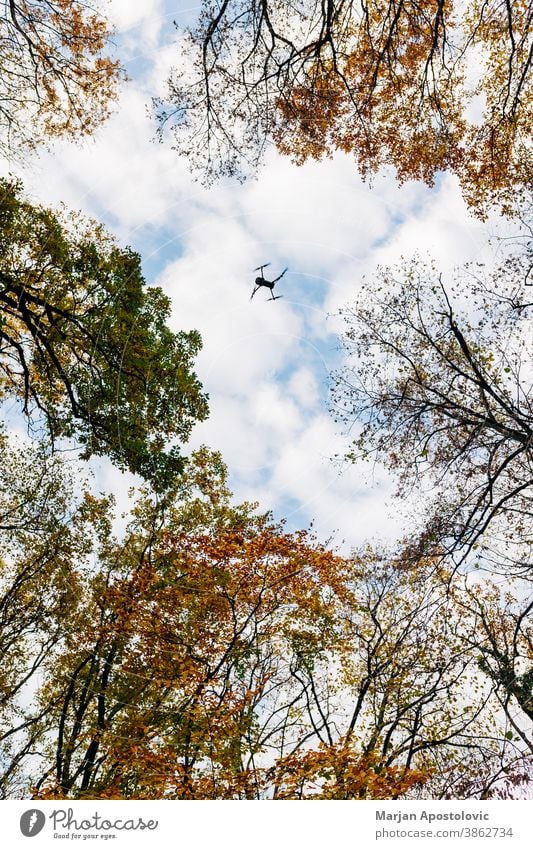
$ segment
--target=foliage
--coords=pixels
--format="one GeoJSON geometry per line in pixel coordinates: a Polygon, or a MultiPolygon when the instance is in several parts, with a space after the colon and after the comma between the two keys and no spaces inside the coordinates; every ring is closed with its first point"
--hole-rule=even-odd
{"type": "Polygon", "coordinates": [[[524,732],[523,725],[526,718],[533,723],[533,634],[530,614],[533,609],[530,587],[531,580],[510,580],[503,587],[485,582],[466,583],[462,587],[455,585],[453,591],[457,602],[467,613],[467,621],[471,622],[471,630],[464,634],[465,641],[480,652],[478,659],[479,666],[495,683],[498,696],[512,729],[511,734],[520,737],[533,754],[533,743],[524,732]],[[522,720],[519,712],[523,712],[522,720]]]}
{"type": "Polygon", "coordinates": [[[42,673],[45,664],[49,666],[57,646],[70,627],[69,612],[76,603],[78,584],[75,563],[89,550],[91,534],[82,519],[78,505],[73,496],[74,482],[57,457],[50,457],[43,446],[13,445],[0,433],[0,655],[2,659],[0,674],[0,796],[18,795],[26,789],[18,777],[18,765],[32,751],[50,706],[39,706],[27,694],[35,686],[35,677],[42,673]]]}
{"type": "MultiPolygon", "coordinates": [[[[526,251],[508,255],[494,271],[469,266],[450,287],[436,271],[416,260],[396,272],[385,268],[344,313],[349,361],[336,381],[335,400],[341,420],[360,429],[350,457],[375,456],[397,472],[402,495],[429,482],[431,497],[422,532],[392,556],[369,548],[341,558],[305,531],[291,533],[254,505],[233,503],[222,458],[204,447],[186,461],[179,452],[195,421],[205,418],[208,404],[191,366],[201,344],[198,333],[169,330],[170,301],[160,289],[145,286],[138,257],[91,220],[31,204],[16,181],[0,180],[0,398],[17,398],[33,430],[51,441],[16,447],[0,432],[0,796],[48,799],[355,799],[515,797],[530,778],[533,663],[527,576],[530,535],[533,419],[528,381],[529,258],[526,251]],[[84,459],[99,453],[146,478],[118,535],[113,498],[80,492],[79,474],[54,451],[64,439],[76,439],[84,459]],[[471,556],[469,564],[517,574],[502,588],[479,572],[462,576],[450,555],[471,556]]],[[[186,153],[199,146],[212,172],[235,173],[242,158],[254,165],[269,138],[299,162],[340,149],[354,154],[364,176],[391,162],[401,180],[418,177],[431,184],[440,169],[456,172],[469,205],[482,216],[494,201],[506,212],[525,212],[532,108],[526,86],[530,11],[521,0],[512,5],[469,0],[464,10],[444,1],[298,4],[277,0],[223,0],[216,8],[208,2],[187,47],[202,56],[169,81],[170,113],[161,103],[161,123],[174,121],[186,153]],[[475,50],[483,59],[478,81],[468,79],[475,50]],[[483,98],[483,117],[472,117],[476,97],[483,98]]],[[[107,116],[120,74],[117,64],[101,56],[110,33],[105,23],[82,2],[6,2],[0,32],[0,126],[9,153],[56,135],[89,134],[107,116]]]]}
{"type": "Polygon", "coordinates": [[[119,64],[103,54],[111,34],[107,23],[88,3],[72,0],[4,0],[0,28],[0,150],[7,155],[18,155],[51,138],[62,136],[75,138],[91,134],[108,116],[112,102],[116,98],[121,75],[119,64]]]}
{"type": "Polygon", "coordinates": [[[347,365],[337,374],[334,389],[334,407],[337,417],[351,427],[357,421],[358,431],[350,457],[375,456],[398,474],[400,493],[405,495],[426,483],[427,523],[423,537],[411,551],[415,561],[423,548],[467,553],[487,539],[490,529],[493,542],[499,538],[500,557],[519,569],[527,566],[527,552],[531,543],[527,519],[531,512],[533,419],[529,382],[530,302],[526,286],[530,263],[526,251],[510,255],[490,272],[478,265],[465,268],[449,286],[432,266],[415,259],[398,270],[382,269],[376,279],[365,284],[353,306],[341,310],[346,323],[347,365]]]}
{"type": "Polygon", "coordinates": [[[20,184],[5,180],[0,181],[0,394],[21,398],[24,413],[34,422],[45,423],[51,438],[75,437],[83,447],[83,457],[104,453],[117,463],[153,480],[156,487],[165,487],[181,463],[178,445],[166,451],[167,440],[186,440],[194,422],[207,416],[206,399],[191,368],[202,342],[197,331],[173,333],[167,326],[171,303],[159,288],[144,286],[139,256],[129,248],[121,249],[101,225],[74,214],[57,213],[24,200],[20,184]]]}
{"type": "MultiPolygon", "coordinates": [[[[0,727],[18,729],[5,737],[1,760],[3,796],[28,794],[41,798],[141,798],[218,799],[395,798],[418,795],[428,786],[433,797],[476,794],[482,768],[488,773],[484,787],[501,786],[501,776],[526,770],[523,740],[513,734],[497,699],[502,686],[479,661],[481,640],[473,641],[477,614],[469,609],[462,589],[449,593],[450,576],[427,561],[405,570],[368,550],[348,560],[331,553],[305,532],[290,533],[248,504],[232,505],[221,457],[202,448],[163,496],[140,491],[125,531],[116,539],[112,533],[113,502],[89,495],[73,501],[56,457],[37,460],[15,479],[6,482],[11,491],[39,493],[38,476],[53,461],[59,476],[40,525],[30,522],[0,563],[0,585],[13,639],[2,644],[6,659],[0,708],[0,727]]],[[[517,696],[509,693],[508,715],[516,718],[517,696]]],[[[509,640],[514,624],[509,619],[498,639],[509,640]]]]}
{"type": "Polygon", "coordinates": [[[301,649],[311,656],[330,626],[329,607],[320,597],[335,578],[335,558],[302,534],[286,534],[266,516],[256,516],[249,505],[230,506],[220,459],[201,451],[174,494],[155,502],[147,496],[139,502],[123,542],[105,540],[99,550],[99,573],[87,583],[85,598],[75,618],[85,626],[65,646],[64,657],[41,697],[58,705],[49,761],[53,766],[37,782],[38,793],[47,795],[158,798],[252,798],[262,791],[264,780],[257,759],[273,738],[287,734],[299,717],[291,718],[291,699],[285,689],[291,676],[290,659],[283,656],[296,632],[301,649]]]}
{"type": "Polygon", "coordinates": [[[404,795],[415,786],[425,784],[428,777],[426,772],[392,766],[386,766],[372,755],[363,755],[353,751],[353,747],[342,740],[332,745],[320,744],[318,749],[293,754],[282,759],[276,764],[275,777],[277,787],[276,799],[303,799],[307,798],[322,799],[391,799],[404,795]]]}
{"type": "Polygon", "coordinates": [[[353,154],[363,176],[392,163],[400,181],[415,178],[432,184],[438,171],[451,170],[459,176],[466,202],[481,216],[495,202],[508,214],[515,210],[515,194],[521,186],[531,186],[531,160],[532,102],[528,79],[531,63],[531,7],[523,0],[505,4],[495,0],[423,0],[371,0],[360,5],[349,0],[291,3],[286,0],[205,0],[197,27],[180,39],[180,64],[169,77],[166,97],[155,102],[161,133],[170,126],[177,150],[191,158],[211,176],[240,173],[256,166],[270,140],[299,163],[340,150],[353,154]]]}

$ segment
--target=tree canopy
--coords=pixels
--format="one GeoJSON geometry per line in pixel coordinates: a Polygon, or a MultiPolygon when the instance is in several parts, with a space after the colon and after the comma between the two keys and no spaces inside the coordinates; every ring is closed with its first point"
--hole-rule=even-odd
{"type": "Polygon", "coordinates": [[[490,271],[478,264],[462,270],[450,285],[436,269],[416,258],[399,269],[385,269],[363,286],[354,304],[340,310],[346,322],[345,344],[349,359],[337,375],[333,391],[335,415],[345,424],[359,426],[351,457],[374,455],[396,472],[403,495],[419,484],[426,484],[427,524],[421,543],[452,552],[468,553],[488,536],[500,540],[500,561],[521,569],[530,563],[530,520],[533,490],[533,415],[529,380],[532,304],[527,286],[531,260],[527,249],[510,255],[490,271]]]}
{"type": "Polygon", "coordinates": [[[107,21],[96,12],[92,4],[71,0],[3,0],[0,21],[0,151],[10,156],[16,156],[54,137],[64,136],[74,138],[90,134],[105,120],[118,93],[118,86],[122,74],[119,63],[104,54],[111,33],[107,21]]]}
{"type": "Polygon", "coordinates": [[[2,660],[0,674],[0,796],[18,795],[25,790],[24,782],[20,783],[19,767],[33,747],[47,711],[27,696],[29,690],[35,690],[35,681],[69,627],[69,612],[75,605],[79,583],[74,566],[76,559],[84,559],[91,546],[89,528],[83,524],[78,501],[74,496],[74,475],[56,454],[52,458],[44,445],[15,445],[0,431],[0,653],[2,660]]]}
{"type": "Polygon", "coordinates": [[[15,449],[4,443],[2,460],[9,460],[14,473],[5,477],[6,501],[42,496],[41,477],[46,468],[55,482],[45,510],[29,515],[26,528],[10,535],[9,550],[1,528],[0,593],[4,666],[0,690],[0,786],[3,796],[32,793],[34,798],[327,799],[514,795],[514,786],[528,779],[527,746],[521,735],[520,710],[530,709],[516,688],[507,691],[495,666],[495,647],[516,646],[507,659],[521,674],[528,633],[515,630],[520,604],[507,599],[506,618],[499,620],[499,606],[488,587],[478,611],[461,578],[449,593],[450,575],[427,560],[407,569],[368,549],[346,559],[326,549],[306,531],[290,533],[251,504],[234,504],[227,486],[227,472],[219,456],[203,448],[194,454],[167,493],[157,497],[146,487],[137,493],[127,526],[119,536],[113,535],[114,499],[72,493],[71,476],[59,459],[15,449]],[[481,608],[491,632],[478,627],[481,608]],[[22,687],[35,691],[32,700],[23,697],[22,687]],[[507,700],[505,713],[500,708],[499,693],[507,700]]]}
{"type": "MultiPolygon", "coordinates": [[[[27,435],[0,432],[0,797],[47,799],[288,799],[515,798],[532,779],[533,659],[531,576],[533,465],[533,409],[531,399],[531,241],[502,250],[495,266],[469,265],[451,279],[420,258],[381,270],[342,311],[346,359],[335,380],[333,410],[354,436],[347,459],[376,458],[397,475],[399,495],[424,497],[416,530],[394,546],[368,545],[342,556],[307,530],[292,531],[256,504],[234,502],[221,454],[205,447],[183,456],[192,427],[207,416],[207,398],[192,368],[202,340],[196,330],[171,331],[171,302],[162,289],[146,285],[137,253],[119,245],[103,226],[78,214],[33,204],[15,179],[0,179],[0,404],[25,416],[27,435]],[[90,489],[83,461],[98,454],[144,478],[119,517],[113,496],[90,489]]],[[[471,209],[482,217],[493,203],[509,214],[525,213],[531,179],[530,10],[524,0],[373,0],[363,1],[205,0],[197,27],[183,40],[182,68],[171,73],[167,99],[158,103],[161,131],[170,124],[179,149],[212,177],[256,166],[270,140],[299,163],[341,150],[353,154],[364,176],[390,163],[401,180],[416,178],[431,184],[441,169],[456,173],[471,209]]],[[[0,151],[13,156],[54,136],[91,134],[108,113],[122,71],[105,53],[111,30],[92,6],[68,0],[5,0],[0,26],[0,151]]]]}
{"type": "Polygon", "coordinates": [[[146,286],[141,271],[140,257],[129,248],[121,249],[101,225],[75,214],[55,212],[25,200],[19,182],[1,180],[0,191],[0,394],[20,398],[23,411],[35,426],[45,426],[51,438],[74,437],[83,448],[83,457],[105,453],[116,463],[153,480],[155,486],[164,488],[181,464],[179,445],[168,446],[170,440],[186,441],[194,422],[207,416],[207,400],[191,367],[202,342],[197,331],[173,333],[167,325],[171,301],[159,288],[146,286]]]}
{"type": "Polygon", "coordinates": [[[458,175],[467,203],[481,216],[493,202],[509,213],[514,209],[514,193],[522,186],[531,185],[532,162],[529,141],[532,128],[532,101],[528,80],[531,63],[531,8],[527,2],[427,0],[422,1],[371,0],[360,4],[348,0],[306,1],[296,4],[282,0],[205,0],[198,24],[180,39],[180,62],[169,77],[166,95],[156,103],[161,132],[170,127],[176,149],[187,156],[210,177],[225,173],[241,175],[258,164],[269,141],[299,162],[341,151],[352,153],[363,176],[389,163],[395,167],[399,180],[421,179],[431,185],[438,171],[450,170],[458,175]]]}

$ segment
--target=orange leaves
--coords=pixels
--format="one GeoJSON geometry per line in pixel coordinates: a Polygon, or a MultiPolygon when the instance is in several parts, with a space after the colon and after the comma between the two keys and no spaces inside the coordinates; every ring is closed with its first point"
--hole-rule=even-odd
{"type": "Polygon", "coordinates": [[[10,105],[3,113],[0,128],[4,136],[1,143],[8,153],[15,154],[22,148],[31,148],[46,141],[46,137],[61,136],[77,137],[92,133],[108,116],[112,102],[116,99],[122,72],[119,62],[103,54],[110,36],[110,29],[106,21],[83,2],[68,0],[53,0],[44,4],[33,0],[22,0],[6,5],[6,12],[0,23],[2,30],[0,61],[2,65],[2,80],[0,87],[3,102],[10,105]]]}
{"type": "Polygon", "coordinates": [[[450,170],[459,177],[466,201],[481,218],[494,203],[508,215],[517,207],[511,192],[531,186],[531,136],[533,115],[530,83],[532,15],[528,2],[504,3],[494,0],[470,0],[460,4],[451,0],[372,0],[361,5],[349,3],[338,9],[307,3],[299,4],[297,12],[286,0],[228,0],[216,15],[207,3],[198,28],[183,43],[189,59],[169,77],[167,100],[157,101],[161,134],[170,126],[179,150],[206,172],[207,179],[223,174],[243,174],[261,161],[265,138],[272,138],[280,151],[299,163],[340,150],[353,155],[363,177],[375,172],[383,165],[393,165],[399,180],[418,179],[431,185],[439,171],[450,170]]]}
{"type": "Polygon", "coordinates": [[[275,769],[276,799],[386,799],[397,798],[417,785],[424,784],[431,775],[426,772],[393,766],[385,766],[377,755],[362,755],[345,739],[333,745],[321,744],[317,749],[291,755],[278,761],[275,769]]]}
{"type": "MultiPolygon", "coordinates": [[[[349,113],[349,106],[343,84],[336,76],[331,63],[325,63],[319,66],[313,66],[307,71],[306,80],[300,84],[296,84],[288,94],[278,98],[276,105],[278,110],[273,129],[273,137],[279,150],[286,155],[291,155],[299,165],[308,158],[319,159],[327,153],[329,147],[328,140],[336,133],[336,129],[349,113]]],[[[336,146],[343,148],[342,140],[336,137],[336,146]]]]}
{"type": "Polygon", "coordinates": [[[306,78],[277,100],[278,116],[274,136],[279,148],[301,162],[310,156],[317,158],[336,149],[353,153],[363,174],[375,171],[383,164],[394,163],[400,180],[415,178],[431,183],[438,170],[456,167],[462,156],[460,145],[465,127],[462,115],[466,102],[461,90],[463,79],[461,68],[446,61],[446,26],[452,29],[454,25],[452,8],[433,0],[423,4],[405,3],[398,6],[387,1],[369,4],[358,24],[354,24],[351,45],[342,60],[321,64],[319,70],[306,69],[306,78]]]}
{"type": "MultiPolygon", "coordinates": [[[[168,495],[165,502],[140,501],[124,544],[106,540],[101,547],[99,573],[88,582],[77,619],[83,626],[83,637],[68,645],[47,694],[63,707],[58,719],[60,730],[56,785],[69,795],[113,797],[231,798],[264,793],[265,772],[252,761],[263,753],[264,743],[284,721],[283,699],[289,699],[292,643],[310,656],[334,641],[327,636],[331,612],[326,590],[340,581],[344,562],[327,552],[304,532],[288,534],[266,516],[256,516],[249,506],[231,507],[225,485],[225,476],[218,457],[203,450],[196,455],[182,481],[184,500],[168,495]],[[193,515],[201,518],[198,528],[191,521],[193,515]]],[[[41,787],[56,786],[47,779],[41,787]]]]}

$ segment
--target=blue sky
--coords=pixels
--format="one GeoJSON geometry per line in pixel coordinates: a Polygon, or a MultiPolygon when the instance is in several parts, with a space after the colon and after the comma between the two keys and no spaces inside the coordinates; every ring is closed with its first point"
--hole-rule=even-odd
{"type": "MultiPolygon", "coordinates": [[[[402,531],[403,517],[391,500],[392,483],[382,468],[368,465],[348,466],[341,475],[330,457],[343,452],[347,443],[328,412],[328,371],[342,363],[335,312],[355,294],[363,276],[371,274],[378,264],[394,264],[418,251],[435,258],[445,273],[466,260],[484,260],[492,227],[469,218],[454,179],[445,175],[433,189],[412,183],[398,188],[391,173],[378,174],[372,187],[359,180],[352,162],[345,156],[297,167],[271,150],[257,179],[243,185],[224,181],[207,190],[193,180],[184,161],[167,145],[154,143],[155,127],[146,110],[152,96],[161,93],[167,69],[180,62],[172,19],[182,23],[193,20],[197,8],[191,3],[109,1],[108,10],[117,27],[116,48],[130,76],[113,118],[90,140],[81,145],[63,143],[18,167],[30,196],[53,206],[62,201],[103,221],[122,243],[130,245],[141,254],[147,282],[162,286],[173,301],[172,326],[176,329],[199,328],[205,343],[196,369],[210,395],[210,419],[195,429],[189,447],[204,443],[221,450],[229,466],[235,497],[258,501],[293,528],[307,526],[311,520],[324,540],[332,534],[348,548],[374,536],[390,540],[402,531]],[[271,260],[273,274],[290,267],[278,288],[282,299],[268,304],[262,291],[249,303],[255,265],[271,260]]],[[[113,489],[121,498],[126,489],[124,476],[103,463],[95,464],[98,484],[113,489]]]]}

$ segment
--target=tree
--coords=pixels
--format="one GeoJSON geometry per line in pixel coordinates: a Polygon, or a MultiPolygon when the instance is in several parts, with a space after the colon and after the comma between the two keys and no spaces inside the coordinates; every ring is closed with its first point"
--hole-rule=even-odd
{"type": "Polygon", "coordinates": [[[379,0],[357,4],[349,0],[294,4],[280,0],[221,0],[217,3],[205,2],[197,26],[180,39],[180,67],[169,76],[166,96],[155,103],[161,133],[170,126],[177,150],[187,155],[210,175],[242,173],[258,164],[269,141],[299,162],[341,150],[353,154],[363,176],[373,173],[382,165],[393,164],[401,181],[416,178],[431,184],[439,170],[451,170],[459,176],[467,203],[481,216],[494,201],[510,214],[514,208],[513,192],[531,183],[531,151],[528,142],[532,127],[531,97],[527,85],[532,56],[530,41],[531,9],[525,1],[469,0],[465,6],[451,0],[427,0],[423,2],[379,0]],[[482,101],[482,115],[476,115],[475,101],[482,101]],[[472,62],[480,71],[472,80],[472,62]]]}
{"type": "MultiPolygon", "coordinates": [[[[30,524],[0,564],[0,583],[14,638],[7,648],[0,712],[0,727],[17,729],[5,736],[1,762],[3,796],[32,794],[36,798],[210,798],[215,799],[395,798],[423,794],[438,798],[456,795],[475,796],[481,772],[487,773],[482,792],[496,792],[506,774],[523,774],[524,741],[509,737],[507,716],[496,696],[501,687],[479,661],[479,640],[472,642],[476,619],[460,595],[448,591],[451,576],[428,560],[406,569],[369,550],[345,559],[330,552],[304,531],[290,533],[249,504],[232,505],[221,457],[204,449],[194,454],[169,491],[157,496],[146,487],[137,494],[128,526],[118,539],[111,532],[114,515],[112,499],[68,498],[61,480],[54,487],[68,509],[55,511],[55,523],[30,524]],[[24,680],[24,700],[15,685],[24,680]]],[[[16,479],[7,482],[9,492],[30,490],[16,479]]]]}
{"type": "Polygon", "coordinates": [[[17,155],[53,137],[64,136],[74,138],[91,134],[107,117],[118,92],[118,87],[122,74],[118,63],[103,54],[111,34],[107,22],[87,3],[70,0],[4,0],[0,29],[0,150],[9,156],[17,155]]]}
{"type": "Polygon", "coordinates": [[[256,515],[252,505],[231,506],[225,480],[226,472],[218,457],[204,451],[197,454],[172,493],[157,501],[147,493],[137,504],[134,517],[122,542],[104,538],[100,547],[98,574],[88,581],[72,633],[41,694],[44,703],[58,706],[49,729],[48,766],[36,780],[36,792],[46,797],[159,798],[255,798],[264,794],[267,780],[262,758],[273,759],[281,738],[302,737],[298,689],[292,691],[291,642],[296,640],[309,658],[330,631],[330,605],[321,599],[342,563],[303,533],[287,534],[265,515],[256,515]]]}
{"type": "Polygon", "coordinates": [[[179,445],[166,450],[169,439],[187,440],[193,423],[207,416],[207,400],[191,367],[202,343],[196,331],[172,333],[167,324],[171,303],[159,288],[145,286],[138,255],[128,248],[122,250],[101,225],[75,214],[56,213],[25,200],[18,182],[0,181],[0,393],[20,398],[23,412],[34,424],[45,425],[52,440],[75,437],[83,448],[83,457],[105,453],[115,462],[155,481],[157,487],[164,487],[181,464],[179,445]]]}
{"type": "Polygon", "coordinates": [[[493,686],[461,639],[461,623],[440,582],[430,579],[430,572],[399,571],[370,556],[355,569],[305,541],[281,533],[263,517],[226,516],[225,525],[208,533],[164,528],[162,540],[128,537],[127,550],[109,552],[115,566],[101,574],[77,616],[79,623],[41,693],[44,703],[57,705],[48,729],[50,742],[35,792],[43,798],[399,798],[431,782],[431,797],[453,796],[457,784],[468,797],[482,767],[488,771],[485,789],[525,762],[521,744],[506,737],[506,724],[499,721],[493,686]],[[128,556],[128,572],[119,577],[116,566],[128,556]]]}
{"type": "Polygon", "coordinates": [[[51,659],[71,625],[69,620],[70,610],[76,607],[79,585],[75,564],[77,558],[83,558],[91,547],[91,527],[84,521],[78,500],[74,499],[74,474],[69,474],[58,457],[51,457],[44,446],[16,445],[0,432],[0,793],[0,797],[17,796],[25,792],[27,784],[19,773],[20,766],[34,749],[51,706],[43,703],[39,705],[29,695],[36,687],[35,680],[46,666],[53,666],[51,659]]]}
{"type": "Polygon", "coordinates": [[[483,573],[473,572],[453,581],[447,592],[453,599],[461,622],[460,637],[463,644],[473,654],[480,669],[493,683],[493,694],[501,706],[506,726],[505,737],[513,748],[517,745],[523,754],[513,763],[499,763],[494,756],[478,763],[476,776],[465,777],[467,784],[460,776],[454,788],[456,795],[463,796],[468,787],[477,798],[512,798],[519,786],[528,787],[531,782],[533,763],[533,744],[531,734],[533,715],[533,680],[532,671],[533,649],[530,614],[533,607],[531,595],[531,579],[507,577],[505,581],[489,579],[483,573]]]}
{"type": "Polygon", "coordinates": [[[528,568],[529,528],[533,479],[532,457],[533,413],[529,382],[529,314],[533,306],[526,287],[530,266],[527,250],[512,254],[490,272],[478,265],[462,270],[450,286],[434,268],[415,259],[398,270],[382,269],[376,279],[364,285],[354,305],[340,310],[346,322],[345,342],[348,358],[335,380],[333,392],[335,416],[349,426],[359,423],[350,457],[376,457],[397,474],[400,494],[407,494],[426,484],[426,529],[411,552],[415,561],[421,550],[456,552],[463,558],[483,542],[499,549],[498,559],[517,569],[528,568]]]}
{"type": "Polygon", "coordinates": [[[373,798],[369,792],[381,793],[379,783],[370,791],[356,782],[364,766],[385,780],[389,797],[422,795],[428,798],[465,798],[505,791],[502,785],[508,770],[521,777],[527,770],[528,747],[505,736],[508,728],[494,695],[495,684],[478,664],[479,650],[465,639],[475,628],[473,619],[449,592],[449,582],[456,583],[450,572],[429,561],[399,564],[376,552],[364,551],[356,556],[343,599],[338,599],[337,613],[342,635],[331,651],[299,670],[299,677],[306,682],[309,721],[319,739],[319,747],[287,759],[301,762],[301,772],[291,772],[281,780],[281,794],[287,781],[292,792],[299,790],[302,798],[317,793],[320,777],[327,779],[322,789],[325,798],[373,798]],[[486,782],[479,788],[479,772],[486,772],[486,782]],[[354,777],[352,788],[343,783],[346,775],[354,777]],[[404,778],[409,785],[402,788],[404,778]]]}
{"type": "Polygon", "coordinates": [[[494,583],[477,581],[473,586],[466,580],[463,586],[454,586],[456,601],[467,614],[467,620],[472,623],[471,630],[465,634],[465,640],[480,651],[478,662],[483,670],[495,683],[497,693],[514,732],[521,737],[533,755],[533,743],[524,732],[524,722],[533,722],[533,634],[530,615],[533,608],[530,589],[531,581],[519,581],[510,579],[503,588],[494,583]]]}

